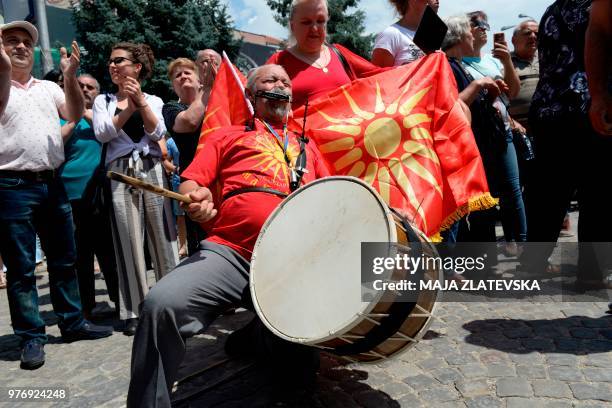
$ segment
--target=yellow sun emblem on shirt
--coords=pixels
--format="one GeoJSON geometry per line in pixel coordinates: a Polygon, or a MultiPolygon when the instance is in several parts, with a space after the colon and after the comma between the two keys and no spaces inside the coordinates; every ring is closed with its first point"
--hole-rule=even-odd
{"type": "MultiPolygon", "coordinates": [[[[436,153],[433,149],[433,141],[429,128],[432,118],[424,113],[414,113],[415,109],[432,87],[426,87],[408,96],[411,86],[410,81],[402,88],[398,97],[385,106],[378,81],[376,87],[376,99],[371,111],[363,110],[345,88],[343,94],[353,113],[350,117],[337,118],[321,110],[316,111],[330,124],[319,129],[340,133],[345,136],[320,145],[319,150],[324,154],[334,153],[332,163],[336,173],[359,177],[371,185],[375,184],[384,201],[391,205],[390,185],[395,184],[425,224],[425,214],[421,207],[423,197],[418,198],[414,186],[415,182],[422,180],[441,196],[443,191],[435,174],[440,175],[440,164],[436,153]],[[420,179],[415,179],[414,174],[420,179]]],[[[422,193],[422,188],[416,190],[422,193]]]]}
{"type": "MultiPolygon", "coordinates": [[[[265,172],[272,170],[274,177],[275,182],[278,175],[282,173],[281,181],[287,181],[289,176],[288,168],[283,151],[278,142],[269,135],[258,134],[255,137],[254,149],[258,150],[260,153],[254,156],[255,159],[260,159],[256,166],[261,166],[261,171],[265,172]]],[[[294,164],[299,152],[297,146],[289,144],[287,151],[287,155],[290,160],[292,167],[294,164]]]]}

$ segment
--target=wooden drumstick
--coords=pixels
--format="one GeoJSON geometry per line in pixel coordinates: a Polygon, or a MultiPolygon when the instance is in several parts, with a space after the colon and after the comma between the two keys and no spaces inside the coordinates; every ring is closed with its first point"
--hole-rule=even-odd
{"type": "Polygon", "coordinates": [[[132,186],[141,189],[166,197],[185,203],[190,204],[193,202],[188,196],[182,195],[158,186],[153,184],[148,183],[136,178],[131,177],[123,174],[111,171],[107,171],[107,175],[110,179],[118,181],[132,186]]]}

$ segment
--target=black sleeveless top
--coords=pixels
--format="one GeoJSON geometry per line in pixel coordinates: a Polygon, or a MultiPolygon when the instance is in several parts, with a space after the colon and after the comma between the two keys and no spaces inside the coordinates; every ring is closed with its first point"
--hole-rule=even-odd
{"type": "MultiPolygon", "coordinates": [[[[130,138],[134,143],[139,143],[144,135],[144,125],[142,117],[140,111],[136,110],[130,117],[127,122],[123,125],[122,129],[130,138]]],[[[115,114],[116,115],[123,111],[123,110],[117,107],[115,114]]]]}

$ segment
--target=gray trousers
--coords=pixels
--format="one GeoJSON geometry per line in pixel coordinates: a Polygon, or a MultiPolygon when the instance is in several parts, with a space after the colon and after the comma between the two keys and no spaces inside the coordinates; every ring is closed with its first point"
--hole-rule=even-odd
{"type": "Polygon", "coordinates": [[[186,339],[204,331],[227,308],[241,304],[251,308],[249,288],[249,263],[233,250],[225,246],[203,241],[200,250],[177,266],[175,270],[161,279],[149,292],[141,305],[139,326],[134,337],[131,366],[131,378],[127,401],[127,407],[170,407],[170,391],[186,351],[186,339]]]}

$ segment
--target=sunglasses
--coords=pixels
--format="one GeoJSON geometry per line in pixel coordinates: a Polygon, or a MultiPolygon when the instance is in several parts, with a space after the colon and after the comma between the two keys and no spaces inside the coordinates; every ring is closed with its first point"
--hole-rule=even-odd
{"type": "Polygon", "coordinates": [[[107,65],[109,66],[112,64],[118,65],[124,62],[125,61],[129,61],[133,63],[134,63],[138,62],[125,57],[116,57],[108,60],[107,65]]]}
{"type": "Polygon", "coordinates": [[[490,31],[490,27],[488,23],[484,21],[480,20],[476,20],[478,21],[472,21],[471,24],[472,27],[481,29],[486,31],[490,31]]]}

